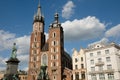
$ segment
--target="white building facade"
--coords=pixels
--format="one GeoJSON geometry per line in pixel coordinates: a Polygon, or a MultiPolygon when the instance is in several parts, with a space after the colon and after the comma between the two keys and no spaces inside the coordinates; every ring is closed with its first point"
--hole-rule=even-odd
{"type": "Polygon", "coordinates": [[[87,49],[86,50],[85,54],[86,60],[87,76],[88,80],[120,80],[120,46],[119,46],[114,43],[106,44],[99,43],[91,46],[87,49]]]}
{"type": "Polygon", "coordinates": [[[85,54],[84,49],[82,49],[79,51],[78,52],[75,48],[72,55],[73,71],[72,74],[73,72],[73,80],[87,80],[86,77],[86,65],[85,54]]]}

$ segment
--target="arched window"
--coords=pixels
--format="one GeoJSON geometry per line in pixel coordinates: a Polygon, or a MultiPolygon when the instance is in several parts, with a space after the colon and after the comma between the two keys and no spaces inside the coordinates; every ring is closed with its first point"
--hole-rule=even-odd
{"type": "Polygon", "coordinates": [[[42,60],[41,65],[48,65],[48,58],[47,54],[43,54],[41,60],[42,58],[41,62],[42,60]]]}
{"type": "Polygon", "coordinates": [[[53,33],[53,38],[55,38],[56,37],[56,33],[54,31],[53,33]]]}

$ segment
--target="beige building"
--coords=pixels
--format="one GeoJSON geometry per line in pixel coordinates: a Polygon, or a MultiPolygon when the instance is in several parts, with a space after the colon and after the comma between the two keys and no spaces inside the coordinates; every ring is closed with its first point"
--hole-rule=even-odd
{"type": "Polygon", "coordinates": [[[80,51],[77,51],[75,48],[72,55],[73,69],[73,80],[87,80],[86,77],[86,65],[85,54],[85,50],[84,49],[80,49],[80,51]]]}
{"type": "Polygon", "coordinates": [[[0,80],[4,77],[5,71],[0,71],[0,80]]]}
{"type": "Polygon", "coordinates": [[[47,72],[50,80],[71,80],[72,73],[71,68],[72,70],[72,60],[70,56],[64,50],[64,32],[60,22],[59,21],[59,16],[57,12],[54,17],[54,21],[49,27],[49,36],[47,41],[46,42],[46,38],[44,30],[44,24],[45,26],[44,18],[41,14],[41,7],[42,6],[38,5],[38,9],[36,15],[34,17],[33,26],[33,30],[31,34],[30,45],[29,63],[28,76],[28,80],[37,80],[38,76],[38,75],[40,72],[40,68],[42,65],[46,65],[47,67],[47,72]]]}
{"type": "Polygon", "coordinates": [[[25,71],[20,71],[22,70],[18,71],[19,76],[20,80],[27,80],[27,72],[25,71]]]}

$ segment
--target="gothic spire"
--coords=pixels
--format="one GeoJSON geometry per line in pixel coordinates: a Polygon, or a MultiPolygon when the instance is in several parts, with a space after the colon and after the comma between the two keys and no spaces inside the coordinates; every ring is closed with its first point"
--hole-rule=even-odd
{"type": "Polygon", "coordinates": [[[34,22],[44,22],[44,17],[42,15],[41,11],[40,0],[39,2],[37,12],[34,16],[34,22]]]}
{"type": "Polygon", "coordinates": [[[37,15],[40,16],[41,16],[41,10],[40,1],[38,5],[37,15]]]}

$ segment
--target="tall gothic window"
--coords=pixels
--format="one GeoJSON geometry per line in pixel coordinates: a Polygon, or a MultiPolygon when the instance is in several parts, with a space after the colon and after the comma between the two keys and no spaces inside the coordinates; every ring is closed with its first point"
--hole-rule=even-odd
{"type": "Polygon", "coordinates": [[[44,65],[48,65],[48,58],[47,54],[43,54],[41,60],[42,58],[41,62],[42,60],[41,64],[44,65]]]}

